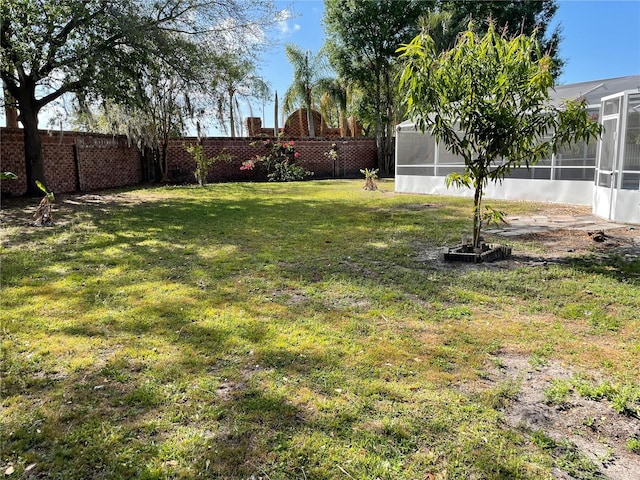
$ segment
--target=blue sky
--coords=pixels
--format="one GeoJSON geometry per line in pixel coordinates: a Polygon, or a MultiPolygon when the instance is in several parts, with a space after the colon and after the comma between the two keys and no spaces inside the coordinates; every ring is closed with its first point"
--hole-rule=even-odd
{"type": "MultiPolygon", "coordinates": [[[[554,21],[561,23],[563,40],[560,45],[560,54],[567,61],[559,83],[563,84],[640,74],[640,0],[561,0],[554,21]]],[[[299,0],[291,2],[275,2],[280,9],[288,8],[297,15],[280,25],[280,40],[282,44],[275,47],[263,57],[260,71],[263,78],[271,84],[272,90],[277,90],[280,99],[292,80],[292,70],[284,54],[284,43],[293,43],[305,50],[317,52],[325,42],[322,24],[323,1],[319,0],[299,0]]],[[[274,122],[273,104],[265,104],[264,126],[272,127],[274,122]]],[[[254,115],[261,115],[262,105],[254,109],[254,115]]]]}

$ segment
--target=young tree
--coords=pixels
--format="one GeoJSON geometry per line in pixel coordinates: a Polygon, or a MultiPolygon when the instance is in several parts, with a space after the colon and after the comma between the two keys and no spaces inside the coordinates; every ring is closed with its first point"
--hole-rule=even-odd
{"type": "Polygon", "coordinates": [[[207,157],[202,144],[198,143],[199,144],[184,144],[183,147],[186,151],[192,155],[197,168],[194,171],[194,175],[199,186],[205,186],[207,182],[207,177],[215,164],[219,162],[229,162],[233,160],[233,156],[223,149],[216,155],[212,157],[207,157]]]}
{"type": "Polygon", "coordinates": [[[482,38],[470,29],[462,34],[453,49],[439,54],[435,49],[435,42],[429,35],[421,34],[399,49],[404,67],[398,82],[409,115],[422,131],[428,130],[438,141],[442,141],[452,153],[462,156],[465,163],[465,172],[450,174],[447,178],[447,185],[474,187],[473,246],[478,249],[483,217],[481,208],[484,189],[488,183],[501,181],[513,168],[521,166],[529,167],[556,150],[560,145],[595,137],[601,133],[601,126],[587,115],[584,101],[569,101],[557,107],[549,102],[549,91],[554,88],[553,62],[549,55],[543,55],[535,36],[520,35],[510,39],[497,33],[492,23],[482,38]]]}
{"type": "Polygon", "coordinates": [[[288,113],[294,110],[296,104],[302,106],[306,109],[309,132],[309,137],[315,137],[315,127],[313,117],[313,109],[314,105],[313,96],[317,82],[325,68],[324,61],[322,54],[313,55],[310,51],[302,51],[298,46],[291,44],[285,45],[285,53],[294,70],[294,77],[292,85],[288,88],[284,95],[283,102],[283,110],[288,113]]]}
{"type": "Polygon", "coordinates": [[[218,31],[223,33],[257,23],[256,18],[273,22],[275,17],[267,0],[253,0],[249,3],[236,0],[165,0],[161,2],[150,2],[145,0],[4,0],[0,4],[0,75],[9,93],[16,101],[24,131],[25,154],[28,189],[30,193],[38,193],[35,179],[45,183],[41,145],[38,130],[38,120],[41,109],[68,93],[94,94],[102,98],[112,98],[123,104],[133,99],[142,85],[140,73],[151,59],[158,59],[178,69],[183,63],[182,48],[202,35],[218,31]]]}

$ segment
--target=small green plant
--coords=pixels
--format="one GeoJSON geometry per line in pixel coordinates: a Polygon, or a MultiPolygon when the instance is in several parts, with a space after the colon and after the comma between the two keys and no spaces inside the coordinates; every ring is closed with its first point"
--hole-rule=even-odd
{"type": "Polygon", "coordinates": [[[35,182],[38,187],[45,195],[41,200],[34,215],[35,220],[34,223],[35,226],[40,226],[53,225],[52,212],[52,205],[55,200],[54,194],[48,190],[43,183],[37,180],[35,182]]]}
{"type": "Polygon", "coordinates": [[[365,175],[365,186],[362,188],[365,190],[371,190],[369,191],[377,190],[377,186],[376,181],[374,181],[378,179],[377,172],[378,174],[378,169],[365,169],[360,169],[360,172],[365,175]]]}
{"type": "Polygon", "coordinates": [[[640,386],[628,383],[616,384],[607,381],[595,386],[590,384],[585,378],[577,377],[572,380],[573,387],[578,394],[583,397],[595,400],[607,399],[615,411],[619,413],[630,415],[640,418],[640,386]]]}
{"type": "Polygon", "coordinates": [[[529,360],[529,364],[537,370],[549,364],[546,356],[538,354],[539,353],[533,353],[530,359],[529,360]]]}
{"type": "Polygon", "coordinates": [[[495,409],[502,409],[507,407],[510,401],[516,398],[520,388],[519,384],[513,381],[506,381],[498,384],[494,387],[482,393],[479,398],[483,399],[483,403],[495,409]]]}
{"type": "Polygon", "coordinates": [[[548,404],[552,404],[560,406],[564,405],[569,396],[570,396],[571,390],[569,382],[562,380],[555,379],[551,381],[551,386],[544,390],[545,399],[548,404]]]}
{"type": "Polygon", "coordinates": [[[640,437],[636,436],[628,439],[626,443],[626,448],[632,452],[640,454],[640,437]]]}
{"type": "Polygon", "coordinates": [[[204,147],[200,144],[193,144],[189,145],[183,145],[186,151],[192,155],[196,164],[196,168],[194,174],[200,187],[206,185],[206,179],[214,164],[220,162],[228,162],[234,159],[233,157],[225,148],[217,155],[211,157],[207,157],[204,152],[204,147]]]}
{"type": "MultiPolygon", "coordinates": [[[[576,445],[565,439],[556,441],[549,436],[542,430],[537,430],[532,432],[530,437],[532,442],[540,448],[551,452],[556,466],[576,478],[588,480],[594,480],[603,478],[595,464],[580,451],[576,445]]],[[[605,455],[608,458],[611,454],[609,449],[605,455]]]]}
{"type": "Polygon", "coordinates": [[[553,345],[546,344],[536,349],[532,352],[531,358],[529,360],[529,364],[536,369],[539,369],[544,366],[548,365],[548,358],[553,354],[554,350],[553,345]]]}
{"type": "Polygon", "coordinates": [[[556,466],[560,468],[573,477],[586,480],[596,480],[604,478],[595,464],[578,449],[576,445],[566,440],[561,440],[556,446],[554,450],[554,456],[557,455],[556,466]]]}
{"type": "Polygon", "coordinates": [[[331,149],[323,154],[328,159],[334,162],[336,162],[338,158],[338,154],[337,147],[336,143],[333,143],[331,149]]]}
{"type": "MultiPolygon", "coordinates": [[[[604,453],[600,454],[597,458],[599,462],[603,465],[612,464],[615,458],[615,450],[609,445],[607,445],[607,447],[604,453]]],[[[603,442],[605,441],[601,439],[603,442]]]]}
{"type": "Polygon", "coordinates": [[[506,367],[504,361],[499,357],[492,357],[491,360],[491,362],[494,366],[495,367],[499,369],[505,369],[506,367]]]}
{"type": "Polygon", "coordinates": [[[613,392],[613,388],[610,382],[605,382],[599,385],[593,386],[586,379],[579,376],[576,376],[572,381],[574,390],[582,397],[594,400],[600,400],[604,398],[610,398],[613,392]]]}
{"type": "Polygon", "coordinates": [[[0,172],[0,180],[14,180],[18,178],[17,175],[11,172],[0,172]]]}
{"type": "Polygon", "coordinates": [[[640,386],[629,384],[623,384],[621,385],[616,385],[615,391],[610,400],[613,408],[616,412],[631,415],[640,418],[640,386]]]}
{"type": "Polygon", "coordinates": [[[43,183],[37,180],[35,182],[39,189],[44,193],[45,193],[46,198],[51,202],[55,202],[55,197],[53,193],[49,191],[43,183]]]}
{"type": "Polygon", "coordinates": [[[583,419],[583,425],[593,430],[597,429],[596,428],[595,423],[595,419],[592,417],[588,416],[583,419]]]}
{"type": "Polygon", "coordinates": [[[550,437],[542,430],[536,430],[531,433],[531,441],[537,446],[542,449],[547,450],[555,448],[556,442],[550,437]]]}
{"type": "Polygon", "coordinates": [[[331,150],[324,152],[324,156],[332,163],[334,176],[339,175],[338,151],[336,143],[332,143],[331,150]]]}

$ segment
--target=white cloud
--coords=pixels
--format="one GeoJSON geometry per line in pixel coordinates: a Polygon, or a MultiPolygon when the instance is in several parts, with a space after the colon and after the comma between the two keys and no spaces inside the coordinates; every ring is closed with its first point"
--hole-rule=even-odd
{"type": "Polygon", "coordinates": [[[300,30],[301,26],[296,23],[291,24],[290,22],[295,16],[288,10],[285,9],[278,12],[276,17],[278,22],[278,26],[279,30],[282,34],[289,35],[300,30]]]}
{"type": "Polygon", "coordinates": [[[281,32],[282,33],[288,35],[300,30],[301,28],[300,24],[295,23],[292,25],[289,24],[289,22],[279,22],[279,28],[281,32]]]}

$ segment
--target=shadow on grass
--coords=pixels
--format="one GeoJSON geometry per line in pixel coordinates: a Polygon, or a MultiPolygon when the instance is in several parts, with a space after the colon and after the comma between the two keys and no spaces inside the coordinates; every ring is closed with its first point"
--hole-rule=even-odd
{"type": "MultiPolygon", "coordinates": [[[[247,366],[229,389],[229,379],[221,377],[215,366],[203,360],[197,366],[202,372],[195,381],[187,372],[193,371],[193,359],[174,355],[163,368],[171,378],[160,378],[149,371],[150,365],[124,357],[63,376],[43,378],[20,385],[3,384],[3,397],[17,399],[30,406],[26,414],[15,417],[8,415],[3,422],[7,436],[3,442],[3,458],[19,458],[16,473],[33,461],[38,467],[29,474],[47,477],[59,474],[68,479],[113,478],[139,478],[144,479],[213,477],[218,478],[245,478],[260,473],[260,465],[269,464],[271,452],[277,450],[278,444],[307,422],[300,410],[281,394],[265,391],[252,376],[264,373],[264,369],[247,366]]],[[[262,357],[265,364],[278,368],[291,368],[299,355],[283,350],[267,350],[262,357]]],[[[307,356],[305,368],[319,370],[325,369],[321,359],[307,356]]],[[[199,340],[197,345],[204,351],[215,346],[199,340]]]]}
{"type": "Polygon", "coordinates": [[[574,258],[569,263],[570,268],[574,270],[589,274],[593,274],[633,285],[640,286],[640,253],[630,258],[618,252],[612,252],[607,254],[591,255],[574,258]]]}
{"type": "MultiPolygon", "coordinates": [[[[475,276],[462,269],[431,270],[413,260],[417,242],[437,245],[443,237],[458,237],[467,226],[452,208],[382,208],[375,204],[296,198],[297,186],[285,196],[262,186],[258,197],[252,185],[234,185],[239,198],[209,197],[194,190],[192,198],[167,198],[135,205],[104,202],[74,223],[12,240],[2,264],[3,288],[10,294],[2,303],[17,320],[6,329],[18,342],[6,341],[4,398],[8,407],[4,422],[10,434],[2,456],[25,465],[35,462],[37,475],[66,478],[248,478],[280,474],[280,478],[304,478],[315,461],[314,479],[345,475],[334,468],[337,460],[353,460],[363,450],[378,448],[388,456],[379,462],[363,458],[360,472],[374,473],[371,465],[394,462],[398,469],[422,448],[427,449],[437,439],[424,436],[421,426],[441,422],[443,436],[456,437],[456,418],[434,419],[440,406],[412,404],[404,396],[418,395],[421,386],[408,365],[386,365],[388,354],[413,366],[414,330],[375,325],[390,315],[426,323],[440,321],[443,307],[476,303],[480,293],[486,297],[528,290],[521,275],[481,271],[475,276]],[[30,357],[40,346],[28,345],[31,336],[69,341],[71,351],[30,357]],[[365,374],[352,378],[354,344],[377,355],[365,374]],[[73,356],[73,340],[89,351],[83,364],[57,357],[73,356]],[[307,329],[319,340],[298,345],[292,332],[307,329]],[[291,400],[302,391],[316,407],[312,413],[291,400]],[[308,453],[293,439],[319,438],[308,453]],[[370,397],[355,388],[376,381],[370,397]],[[323,459],[318,448],[342,452],[323,459]],[[23,308],[26,295],[35,308],[23,308]],[[353,387],[347,398],[344,385],[353,387]]],[[[437,450],[431,465],[448,455],[481,478],[514,478],[522,473],[504,459],[495,460],[493,445],[481,444],[482,462],[437,450]]],[[[467,365],[454,346],[422,348],[427,364],[452,375],[467,365]]],[[[531,297],[534,302],[546,287],[539,286],[531,297]]],[[[472,310],[459,309],[463,322],[472,310]]],[[[578,263],[561,268],[586,268],[578,263]]],[[[608,275],[606,266],[595,274],[608,275]]],[[[375,476],[385,476],[381,466],[375,476]]]]}

